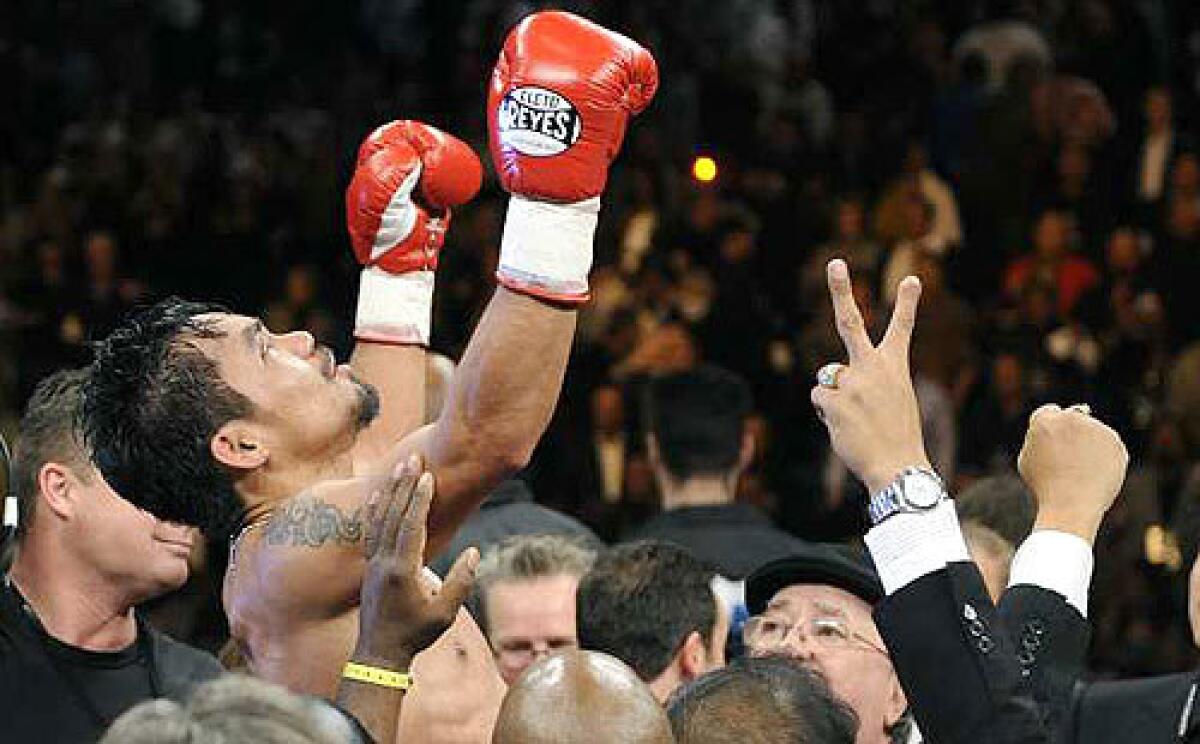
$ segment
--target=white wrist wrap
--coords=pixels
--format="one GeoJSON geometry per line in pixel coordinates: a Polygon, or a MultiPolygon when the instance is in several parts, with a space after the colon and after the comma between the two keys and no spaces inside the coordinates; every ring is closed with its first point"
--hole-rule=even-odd
{"type": "Polygon", "coordinates": [[[527,199],[514,195],[510,199],[502,238],[497,276],[506,286],[537,296],[569,302],[578,302],[588,299],[588,275],[593,261],[593,242],[601,200],[596,197],[569,204],[558,204],[527,199]]]}
{"type": "Polygon", "coordinates": [[[959,524],[953,502],[946,499],[928,512],[894,514],[867,532],[864,538],[875,564],[886,593],[890,595],[926,575],[945,568],[949,562],[971,561],[959,524]]]}
{"type": "Polygon", "coordinates": [[[357,339],[382,343],[420,345],[427,346],[429,342],[433,293],[435,284],[435,273],[431,271],[416,271],[393,275],[376,267],[368,267],[361,272],[359,293],[354,334],[357,339]]]}

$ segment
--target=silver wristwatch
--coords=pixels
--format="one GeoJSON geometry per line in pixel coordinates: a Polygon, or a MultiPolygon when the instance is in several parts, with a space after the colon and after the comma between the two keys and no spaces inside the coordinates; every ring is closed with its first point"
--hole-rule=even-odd
{"type": "Polygon", "coordinates": [[[871,524],[877,525],[896,513],[917,513],[929,511],[948,498],[943,481],[933,470],[923,467],[909,467],[904,470],[887,486],[872,496],[868,508],[871,524]]]}

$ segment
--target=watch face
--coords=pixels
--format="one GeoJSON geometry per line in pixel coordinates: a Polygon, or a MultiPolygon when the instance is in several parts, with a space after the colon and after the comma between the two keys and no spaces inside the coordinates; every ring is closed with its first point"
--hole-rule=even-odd
{"type": "Polygon", "coordinates": [[[906,477],[904,481],[904,497],[910,506],[920,509],[929,509],[936,505],[942,497],[942,488],[931,478],[926,475],[917,474],[906,477]]]}

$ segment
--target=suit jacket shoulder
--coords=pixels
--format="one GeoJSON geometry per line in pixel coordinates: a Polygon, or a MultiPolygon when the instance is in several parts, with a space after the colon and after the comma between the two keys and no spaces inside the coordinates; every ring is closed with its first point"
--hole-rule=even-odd
{"type": "MultiPolygon", "coordinates": [[[[1200,741],[1200,736],[1189,726],[1195,717],[1190,714],[1184,728],[1187,738],[1180,738],[1180,723],[1192,697],[1196,674],[1192,672],[1137,680],[1094,683],[1080,686],[1077,694],[1072,730],[1067,741],[1094,744],[1115,744],[1129,742],[1144,744],[1173,744],[1180,741],[1200,741]]],[[[1200,702],[1192,699],[1191,708],[1200,702]]]]}

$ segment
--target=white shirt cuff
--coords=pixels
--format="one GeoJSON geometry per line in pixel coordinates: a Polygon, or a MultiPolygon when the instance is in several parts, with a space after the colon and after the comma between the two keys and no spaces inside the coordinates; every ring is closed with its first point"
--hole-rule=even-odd
{"type": "Polygon", "coordinates": [[[1052,530],[1036,530],[1021,544],[1013,559],[1008,586],[1031,585],[1058,593],[1086,618],[1089,587],[1094,565],[1094,559],[1091,546],[1081,537],[1068,533],[1052,530]]]}
{"type": "Polygon", "coordinates": [[[886,594],[891,595],[925,575],[944,569],[948,563],[971,560],[961,532],[953,502],[947,499],[928,512],[895,514],[867,532],[865,541],[872,556],[886,594]]]}

